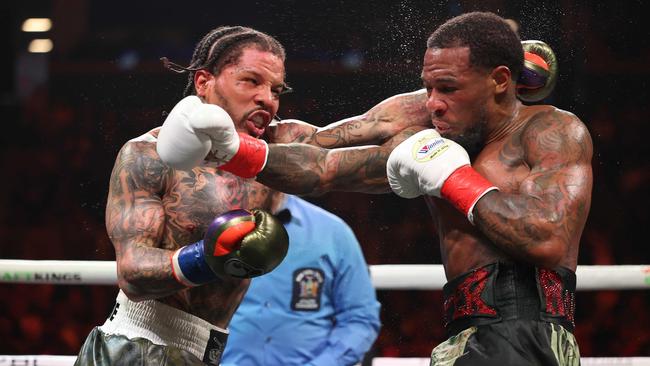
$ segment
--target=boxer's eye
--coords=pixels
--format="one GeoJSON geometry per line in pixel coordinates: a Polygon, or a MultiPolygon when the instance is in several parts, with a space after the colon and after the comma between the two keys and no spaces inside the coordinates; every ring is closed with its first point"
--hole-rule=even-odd
{"type": "Polygon", "coordinates": [[[275,97],[280,97],[278,96],[282,95],[282,89],[280,88],[274,88],[273,90],[272,88],[272,92],[275,97]]]}
{"type": "Polygon", "coordinates": [[[458,88],[450,86],[443,86],[436,89],[441,93],[446,94],[447,94],[451,93],[457,90],[458,90],[458,88]]]}
{"type": "Polygon", "coordinates": [[[248,82],[255,86],[259,85],[259,81],[258,83],[257,79],[251,78],[245,78],[244,81],[247,82],[248,82]]]}
{"type": "Polygon", "coordinates": [[[283,84],[283,85],[277,88],[277,90],[278,96],[288,94],[292,92],[293,92],[293,88],[286,84],[283,84]]]}

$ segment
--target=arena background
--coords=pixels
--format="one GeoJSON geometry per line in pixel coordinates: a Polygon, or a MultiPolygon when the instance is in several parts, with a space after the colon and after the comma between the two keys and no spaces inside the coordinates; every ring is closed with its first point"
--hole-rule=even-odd
{"type": "MultiPolygon", "coordinates": [[[[522,39],[542,39],[551,45],[559,58],[560,75],[555,92],[545,102],[575,112],[587,125],[595,142],[593,207],[582,240],[579,264],[650,264],[648,239],[649,125],[650,38],[648,28],[648,6],[642,1],[380,1],[210,1],[23,1],[1,2],[2,44],[0,98],[2,109],[0,204],[0,259],[115,260],[103,225],[108,179],[116,153],[125,141],[163,123],[163,115],[179,98],[186,79],[165,70],[158,60],[162,55],[182,64],[188,63],[196,40],[217,25],[247,25],[275,35],[287,48],[287,80],[297,92],[283,97],[280,115],[323,125],[364,111],[387,96],[420,88],[419,71],[427,35],[444,19],[470,10],[490,10],[519,22],[522,39]],[[33,17],[51,17],[53,29],[43,34],[20,31],[23,20],[33,17]],[[35,38],[51,38],[55,48],[48,54],[27,53],[28,43],[35,38]]],[[[0,354],[76,354],[90,328],[104,321],[113,304],[116,288],[111,286],[0,285],[0,354]]],[[[395,195],[330,194],[309,199],[343,217],[356,231],[369,264],[440,264],[437,241],[423,200],[400,200],[395,195]]],[[[646,291],[598,291],[577,293],[577,336],[583,356],[650,356],[650,293],[646,291]]],[[[415,357],[428,355],[433,345],[444,339],[440,291],[380,291],[383,327],[371,354],[376,356],[415,357]]]]}

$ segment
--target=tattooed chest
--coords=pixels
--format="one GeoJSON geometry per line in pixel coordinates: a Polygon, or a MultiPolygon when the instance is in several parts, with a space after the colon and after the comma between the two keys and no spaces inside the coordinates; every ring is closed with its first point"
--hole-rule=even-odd
{"type": "Polygon", "coordinates": [[[190,172],[177,172],[166,190],[163,199],[166,221],[164,246],[174,248],[201,239],[206,228],[215,217],[229,210],[241,208],[248,209],[259,208],[270,210],[271,200],[273,191],[266,187],[251,180],[244,180],[229,174],[206,169],[195,169],[190,172]]]}

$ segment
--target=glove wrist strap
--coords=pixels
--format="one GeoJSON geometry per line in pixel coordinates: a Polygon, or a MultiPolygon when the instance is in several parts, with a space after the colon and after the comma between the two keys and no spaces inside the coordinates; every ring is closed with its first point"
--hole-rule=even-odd
{"type": "Polygon", "coordinates": [[[204,245],[202,239],[201,241],[182,247],[173,253],[171,257],[172,273],[177,282],[189,287],[193,287],[208,283],[218,279],[217,275],[212,271],[205,260],[204,245]]]}
{"type": "Polygon", "coordinates": [[[243,178],[253,178],[263,169],[266,163],[268,155],[268,145],[264,140],[258,139],[243,133],[239,133],[240,143],[239,148],[235,155],[225,164],[219,167],[222,170],[227,171],[243,178]]]}
{"type": "Polygon", "coordinates": [[[482,176],[469,165],[464,165],[453,172],[444,183],[441,189],[441,196],[448,201],[465,215],[473,225],[473,211],[474,207],[480,198],[490,191],[499,189],[482,176]]]}

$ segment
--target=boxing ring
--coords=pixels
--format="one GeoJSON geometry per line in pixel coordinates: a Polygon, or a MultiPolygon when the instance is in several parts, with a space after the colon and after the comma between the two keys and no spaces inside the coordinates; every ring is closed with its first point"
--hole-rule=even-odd
{"type": "MultiPolygon", "coordinates": [[[[117,281],[116,265],[114,261],[67,261],[45,260],[14,260],[0,259],[0,282],[16,284],[94,285],[116,285],[117,281]]],[[[650,265],[584,265],[577,268],[577,291],[604,290],[650,290],[650,265]]],[[[373,284],[377,290],[441,290],[446,281],[442,265],[371,265],[369,268],[373,284]]],[[[0,355],[0,366],[10,365],[33,366],[64,366],[73,365],[76,356],[46,355],[0,355]]],[[[650,366],[650,357],[582,357],[581,361],[582,365],[591,366],[621,365],[632,366],[650,366]]],[[[372,366],[429,366],[429,358],[388,358],[378,357],[373,359],[372,366]]]]}

